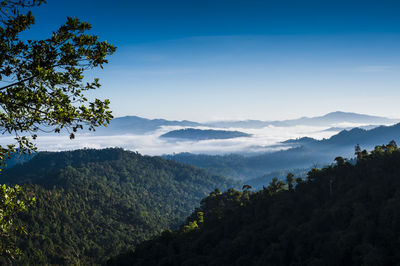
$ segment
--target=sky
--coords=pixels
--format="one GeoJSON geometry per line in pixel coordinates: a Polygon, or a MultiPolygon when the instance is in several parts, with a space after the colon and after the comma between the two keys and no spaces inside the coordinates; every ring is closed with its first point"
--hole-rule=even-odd
{"type": "Polygon", "coordinates": [[[400,1],[394,0],[345,0],[276,0],[272,1],[248,0],[130,0],[71,0],[67,1],[47,0],[47,4],[33,10],[37,22],[26,35],[29,39],[46,38],[64,22],[67,16],[77,17],[92,24],[92,33],[117,46],[117,52],[109,58],[110,63],[101,70],[96,70],[85,73],[88,78],[99,77],[102,88],[90,96],[110,100],[114,116],[136,115],[148,118],[184,119],[198,121],[249,119],[276,120],[320,115],[337,110],[400,118],[400,94],[400,1]]]}

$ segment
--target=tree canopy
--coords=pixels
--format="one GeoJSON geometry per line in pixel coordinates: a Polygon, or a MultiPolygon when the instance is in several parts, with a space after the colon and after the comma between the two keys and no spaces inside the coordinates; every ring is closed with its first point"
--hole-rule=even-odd
{"type": "MultiPolygon", "coordinates": [[[[108,100],[101,100],[97,99],[90,101],[86,98],[87,92],[100,87],[99,80],[85,81],[84,76],[84,71],[101,66],[108,62],[106,57],[114,53],[116,48],[106,41],[99,41],[97,36],[86,34],[91,29],[91,25],[76,18],[68,17],[65,23],[49,35],[47,39],[29,40],[21,37],[22,33],[30,29],[36,20],[31,10],[45,3],[45,0],[0,0],[0,133],[14,135],[16,141],[0,148],[0,166],[4,166],[6,162],[14,152],[30,153],[37,149],[31,139],[36,139],[38,132],[56,132],[67,131],[71,139],[75,137],[74,133],[78,130],[85,128],[92,130],[99,126],[108,124],[112,117],[108,100]]],[[[34,201],[34,197],[30,197],[24,202],[20,187],[12,187],[2,186],[0,193],[0,252],[13,256],[20,252],[11,247],[7,239],[13,229],[23,231],[23,227],[15,225],[14,218],[17,213],[26,209],[25,202],[30,203],[34,201]]]]}
{"type": "MultiPolygon", "coordinates": [[[[15,184],[20,184],[25,194],[33,193],[37,199],[37,203],[19,216],[16,221],[26,225],[27,234],[13,238],[13,245],[21,250],[22,254],[13,261],[13,265],[75,265],[79,262],[83,265],[98,265],[110,257],[135,246],[140,242],[160,233],[167,229],[176,229],[205,196],[217,186],[223,190],[233,186],[238,186],[238,183],[193,167],[155,157],[143,156],[137,153],[118,149],[97,150],[85,149],[66,152],[39,152],[28,162],[3,171],[3,180],[15,184]]],[[[7,263],[0,257],[0,265],[7,263]]]]}
{"type": "Polygon", "coordinates": [[[35,20],[31,9],[44,3],[44,0],[21,0],[17,1],[0,1],[0,128],[2,132],[15,135],[16,143],[0,148],[0,159],[5,159],[14,149],[16,144],[21,151],[30,151],[36,149],[29,137],[35,139],[39,131],[60,133],[63,129],[69,132],[70,138],[74,138],[74,132],[85,127],[92,131],[98,126],[105,125],[113,118],[109,107],[109,101],[96,99],[90,103],[86,97],[86,92],[100,87],[98,78],[88,82],[84,80],[84,71],[90,69],[101,66],[109,61],[105,58],[117,49],[106,41],[99,41],[98,36],[86,34],[91,29],[91,25],[76,18],[68,17],[66,23],[50,34],[47,39],[39,40],[25,40],[19,36],[34,24],[35,20]]]}
{"type": "Polygon", "coordinates": [[[165,232],[157,238],[139,244],[134,251],[123,254],[110,260],[108,265],[292,265],[397,265],[400,260],[400,255],[398,251],[400,228],[400,151],[394,141],[386,145],[377,146],[371,153],[366,152],[355,164],[340,161],[326,168],[310,170],[306,180],[296,179],[296,184],[290,191],[289,186],[293,181],[293,177],[289,178],[287,184],[275,179],[261,191],[253,192],[247,197],[248,191],[229,190],[224,193],[212,192],[193,213],[179,230],[165,232]]]}

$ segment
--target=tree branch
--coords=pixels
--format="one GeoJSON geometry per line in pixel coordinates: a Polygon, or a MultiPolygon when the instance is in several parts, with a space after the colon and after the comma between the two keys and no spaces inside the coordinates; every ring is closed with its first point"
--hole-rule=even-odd
{"type": "Polygon", "coordinates": [[[36,76],[33,76],[22,80],[8,85],[0,88],[0,90],[2,90],[6,89],[10,87],[12,87],[19,84],[23,83],[30,80],[34,78],[36,76]]]}

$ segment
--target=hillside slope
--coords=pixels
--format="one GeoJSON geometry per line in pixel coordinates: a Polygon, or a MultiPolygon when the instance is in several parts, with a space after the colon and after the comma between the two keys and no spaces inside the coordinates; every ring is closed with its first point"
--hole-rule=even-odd
{"type": "Polygon", "coordinates": [[[378,146],[371,154],[361,153],[355,166],[338,158],[338,164],[322,169],[315,169],[308,173],[307,180],[296,180],[296,186],[275,180],[267,187],[256,193],[231,190],[223,194],[218,191],[211,193],[209,197],[202,200],[201,206],[188,218],[187,225],[174,232],[165,232],[157,239],[140,244],[135,252],[126,253],[108,262],[112,265],[296,265],[397,265],[400,260],[399,246],[400,222],[400,150],[392,144],[385,146],[378,146]]]}
{"type": "Polygon", "coordinates": [[[217,187],[224,189],[236,185],[223,177],[209,174],[202,170],[156,157],[143,156],[139,154],[118,149],[106,149],[104,150],[80,150],[54,153],[44,152],[39,153],[29,162],[4,171],[1,176],[3,182],[25,184],[24,189],[29,193],[33,193],[37,199],[36,207],[32,208],[20,218],[27,227],[28,235],[16,243],[25,254],[18,259],[17,264],[24,265],[44,265],[48,264],[69,265],[80,263],[86,265],[97,264],[122,251],[169,228],[176,228],[194,208],[202,198],[217,187]]]}

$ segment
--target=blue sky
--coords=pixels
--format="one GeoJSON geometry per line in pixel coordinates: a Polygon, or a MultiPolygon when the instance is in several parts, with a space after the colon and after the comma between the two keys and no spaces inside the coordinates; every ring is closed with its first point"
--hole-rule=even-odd
{"type": "Polygon", "coordinates": [[[147,0],[138,1],[116,0],[71,0],[67,1],[49,0],[47,4],[34,10],[37,23],[28,36],[32,38],[44,38],[64,22],[66,16],[75,16],[93,24],[93,33],[117,46],[118,50],[104,70],[87,73],[88,77],[99,77],[103,86],[93,97],[110,98],[115,116],[136,115],[152,118],[185,119],[202,121],[220,119],[282,119],[318,115],[337,110],[359,112],[400,118],[398,101],[400,97],[400,1],[304,0],[280,1],[240,0],[207,0],[163,1],[147,0]]]}

